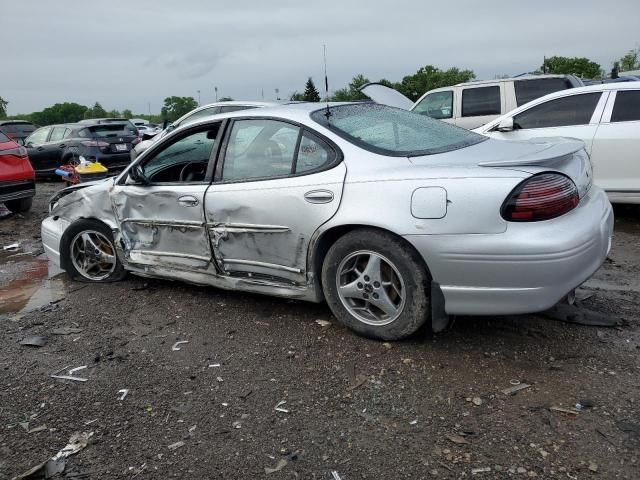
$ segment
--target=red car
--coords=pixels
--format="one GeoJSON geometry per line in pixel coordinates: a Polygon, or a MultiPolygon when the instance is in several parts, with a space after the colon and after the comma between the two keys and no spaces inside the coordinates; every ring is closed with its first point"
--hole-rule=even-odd
{"type": "Polygon", "coordinates": [[[24,212],[31,208],[33,197],[35,194],[35,173],[30,163],[26,148],[18,144],[0,131],[0,203],[3,203],[11,211],[15,213],[24,212]]]}

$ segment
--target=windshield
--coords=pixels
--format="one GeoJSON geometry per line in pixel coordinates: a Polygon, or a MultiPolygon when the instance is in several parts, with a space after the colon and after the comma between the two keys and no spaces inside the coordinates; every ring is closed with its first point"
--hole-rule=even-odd
{"type": "Polygon", "coordinates": [[[329,109],[331,114],[327,121],[326,108],[312,112],[311,119],[328,128],[350,142],[370,151],[390,156],[418,156],[441,153],[466,147],[483,141],[488,138],[466,130],[422,115],[383,105],[366,103],[334,106],[329,109]]]}

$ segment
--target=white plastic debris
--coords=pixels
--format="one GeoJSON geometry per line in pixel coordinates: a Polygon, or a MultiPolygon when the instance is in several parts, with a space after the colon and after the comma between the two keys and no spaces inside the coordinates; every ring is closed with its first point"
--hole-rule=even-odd
{"type": "Polygon", "coordinates": [[[342,480],[340,476],[337,471],[335,471],[335,470],[331,472],[331,474],[333,478],[333,480],[342,480]]]}
{"type": "Polygon", "coordinates": [[[80,382],[87,382],[88,380],[89,379],[68,375],[51,375],[51,378],[67,380],[75,381],[80,382]]]}
{"type": "Polygon", "coordinates": [[[327,327],[331,325],[331,322],[326,320],[318,319],[314,321],[316,323],[322,327],[327,327]]]}
{"type": "Polygon", "coordinates": [[[278,402],[274,408],[274,410],[279,412],[286,413],[290,413],[289,409],[281,408],[281,406],[287,403],[285,400],[278,402]]]}
{"type": "Polygon", "coordinates": [[[129,392],[129,389],[122,389],[118,391],[118,394],[120,394],[120,396],[118,399],[119,401],[123,401],[125,399],[129,392]]]}
{"type": "Polygon", "coordinates": [[[16,242],[12,244],[4,246],[3,249],[5,251],[13,251],[17,250],[20,246],[20,244],[16,242]]]}
{"type": "Polygon", "coordinates": [[[417,418],[416,420],[414,420],[408,423],[411,425],[416,425],[418,422],[417,418]]]}
{"type": "Polygon", "coordinates": [[[183,441],[179,441],[177,442],[167,446],[168,449],[171,450],[175,450],[185,445],[185,442],[183,441]]]}
{"type": "Polygon", "coordinates": [[[183,344],[187,344],[190,342],[186,340],[184,341],[178,341],[172,346],[172,350],[175,351],[179,351],[180,349],[179,345],[183,344]]]}
{"type": "Polygon", "coordinates": [[[210,364],[209,363],[208,368],[218,368],[222,365],[220,363],[216,363],[214,364],[210,364]]]}
{"type": "Polygon", "coordinates": [[[69,370],[68,373],[69,375],[73,375],[76,372],[87,368],[87,365],[83,365],[83,366],[76,367],[69,370]]]}

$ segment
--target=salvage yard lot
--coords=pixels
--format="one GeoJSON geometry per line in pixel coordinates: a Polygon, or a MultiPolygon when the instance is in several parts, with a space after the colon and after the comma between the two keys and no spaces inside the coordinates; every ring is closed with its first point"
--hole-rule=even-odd
{"type": "MultiPolygon", "coordinates": [[[[342,479],[375,478],[639,478],[640,444],[640,207],[616,207],[615,239],[608,261],[580,291],[584,307],[625,320],[623,326],[614,328],[590,327],[562,323],[534,315],[500,318],[459,318],[451,329],[436,336],[423,332],[408,341],[387,344],[361,338],[337,324],[326,306],[133,277],[119,283],[97,286],[61,281],[54,301],[30,312],[0,312],[0,479],[13,478],[56,454],[75,432],[94,432],[87,447],[67,459],[65,478],[308,478],[330,479],[334,470],[342,479]],[[87,382],[51,379],[53,372],[84,365],[88,367],[75,373],[87,382]],[[36,335],[45,335],[49,341],[41,348],[19,345],[22,339],[36,335]],[[509,396],[501,391],[518,383],[532,385],[509,396]],[[77,333],[54,335],[53,330],[72,326],[77,333]]],[[[39,222],[46,214],[46,200],[61,184],[40,184],[32,212],[0,218],[0,246],[21,242],[20,252],[39,252],[39,222]]],[[[35,262],[33,255],[13,256],[0,252],[0,293],[22,277],[19,262],[35,262]]]]}

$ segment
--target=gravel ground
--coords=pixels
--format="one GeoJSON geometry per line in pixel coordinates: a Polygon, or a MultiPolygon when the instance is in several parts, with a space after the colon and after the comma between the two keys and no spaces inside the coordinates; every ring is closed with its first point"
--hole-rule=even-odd
{"type": "Polygon", "coordinates": [[[326,306],[133,277],[116,284],[93,286],[48,277],[46,260],[39,258],[39,222],[46,214],[46,200],[61,184],[39,184],[33,211],[20,217],[0,212],[0,246],[21,241],[20,251],[0,254],[0,479],[10,479],[47,460],[64,447],[75,432],[92,433],[87,447],[68,458],[63,478],[317,479],[484,478],[640,478],[640,427],[640,207],[617,208],[616,233],[610,258],[580,292],[583,306],[624,320],[623,327],[589,327],[555,321],[538,316],[459,318],[450,330],[435,336],[424,331],[407,341],[388,344],[360,338],[336,323],[326,306]],[[52,372],[87,365],[74,374],[88,380],[80,382],[50,378],[52,372]],[[48,343],[40,348],[19,345],[21,340],[33,335],[48,336],[48,343]],[[511,396],[501,391],[519,382],[531,385],[511,396]],[[65,335],[54,334],[63,326],[74,329],[65,335]]]}

